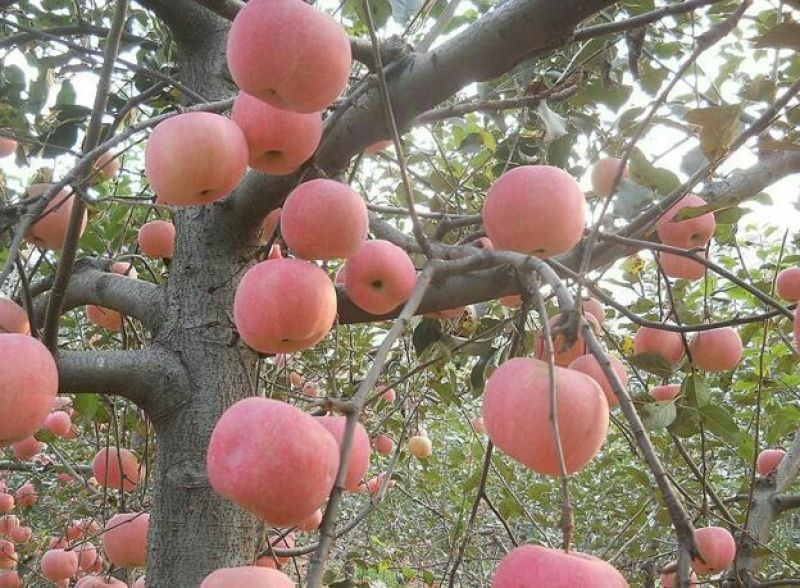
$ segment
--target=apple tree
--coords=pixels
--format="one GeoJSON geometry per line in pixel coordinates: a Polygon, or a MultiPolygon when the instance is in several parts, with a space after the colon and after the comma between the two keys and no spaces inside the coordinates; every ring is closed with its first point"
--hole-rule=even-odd
{"type": "Polygon", "coordinates": [[[0,586],[402,586],[688,586],[697,576],[715,586],[786,586],[800,583],[797,523],[800,429],[797,303],[800,299],[798,98],[800,30],[797,1],[513,0],[354,0],[308,3],[299,0],[1,0],[0,141],[3,199],[0,209],[0,565],[0,586]]]}

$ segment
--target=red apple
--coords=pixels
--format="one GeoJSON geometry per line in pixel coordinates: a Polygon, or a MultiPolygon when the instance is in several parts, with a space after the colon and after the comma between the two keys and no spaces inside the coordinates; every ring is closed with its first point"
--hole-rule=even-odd
{"type": "Polygon", "coordinates": [[[110,150],[99,155],[92,169],[97,170],[96,181],[109,180],[113,178],[117,173],[121,166],[120,162],[115,151],[110,150]]]}
{"type": "Polygon", "coordinates": [[[6,137],[0,137],[0,158],[8,157],[16,152],[18,145],[17,141],[6,137]]]}
{"type": "Polygon", "coordinates": [[[349,257],[357,252],[364,243],[368,230],[368,215],[366,205],[362,197],[346,184],[326,179],[314,179],[300,185],[289,194],[282,208],[281,217],[281,233],[288,246],[300,258],[326,260],[349,257]]]}
{"type": "MultiPolygon", "coordinates": [[[[619,158],[609,157],[597,161],[592,168],[591,175],[592,188],[596,195],[601,198],[606,198],[611,195],[613,181],[622,162],[619,158]]],[[[626,165],[623,171],[622,178],[629,178],[629,171],[626,165]]]]}
{"type": "MultiPolygon", "coordinates": [[[[489,437],[500,450],[529,468],[544,475],[559,476],[560,470],[552,428],[549,421],[550,391],[548,364],[535,359],[515,358],[505,362],[493,372],[487,381],[483,399],[483,416],[489,437]]],[[[567,474],[575,473],[591,461],[605,441],[609,421],[608,404],[600,387],[593,379],[583,373],[554,366],[557,397],[557,416],[562,450],[567,474]]]]}
{"type": "Polygon", "coordinates": [[[779,273],[776,279],[776,291],[779,296],[784,299],[792,302],[800,300],[800,267],[793,267],[785,269],[779,273]]]}
{"type": "MultiPolygon", "coordinates": [[[[357,422],[350,454],[344,485],[345,490],[356,492],[369,466],[371,451],[369,437],[364,426],[357,422]]],[[[346,422],[346,417],[340,416],[323,416],[317,418],[318,422],[329,431],[336,440],[340,448],[343,439],[346,422]]]]}
{"type": "Polygon", "coordinates": [[[7,446],[15,442],[23,440],[37,431],[41,426],[49,413],[58,388],[58,374],[55,362],[49,350],[39,341],[29,336],[16,333],[12,334],[0,334],[0,408],[0,447],[7,446]]]}
{"type": "Polygon", "coordinates": [[[416,272],[413,263],[406,252],[396,245],[384,240],[372,240],[364,243],[357,252],[347,259],[344,268],[345,289],[348,296],[355,305],[371,314],[380,315],[388,313],[407,301],[414,289],[416,282],[416,272]]]}
{"type": "Polygon", "coordinates": [[[237,15],[229,31],[227,51],[228,66],[235,83],[245,92],[279,108],[304,113],[311,113],[326,108],[339,96],[348,83],[351,64],[350,44],[344,29],[332,17],[299,0],[250,0],[237,15]]]}
{"type": "MultiPolygon", "coordinates": [[[[618,405],[618,399],[613,390],[611,384],[605,375],[597,359],[591,354],[587,354],[577,358],[570,363],[568,367],[570,369],[585,373],[594,379],[600,386],[604,393],[609,406],[612,407],[618,405]]],[[[624,365],[619,359],[611,355],[607,355],[613,370],[616,374],[623,388],[627,388],[628,380],[628,375],[624,365]]]]}
{"type": "MultiPolygon", "coordinates": [[[[666,573],[662,572],[660,576],[661,583],[663,588],[673,588],[675,584],[676,572],[666,573]]],[[[696,573],[692,569],[690,572],[689,585],[690,587],[694,586],[698,586],[696,573]]]]}
{"type": "Polygon", "coordinates": [[[38,493],[35,486],[31,482],[26,482],[18,488],[15,494],[15,501],[19,507],[32,507],[37,503],[38,497],[38,493]]]}
{"type": "Polygon", "coordinates": [[[543,257],[548,257],[569,251],[580,241],[585,225],[585,197],[578,184],[572,176],[558,168],[546,165],[524,165],[507,172],[494,182],[487,194],[483,211],[483,220],[487,235],[497,249],[511,250],[543,257]]]}
{"type": "Polygon", "coordinates": [[[661,385],[652,387],[649,391],[650,396],[657,401],[666,401],[674,399],[680,392],[680,385],[661,385]]]}
{"type": "Polygon", "coordinates": [[[6,572],[0,572],[0,588],[20,588],[21,585],[19,576],[16,571],[8,571],[6,572]]]}
{"type": "MultiPolygon", "coordinates": [[[[578,329],[576,342],[571,346],[565,349],[565,336],[561,333],[553,334],[553,330],[561,324],[563,314],[557,314],[549,319],[551,331],[551,335],[553,339],[554,359],[555,364],[562,367],[566,367],[576,359],[589,351],[584,339],[582,328],[578,329]]],[[[540,333],[534,340],[534,356],[538,359],[546,360],[547,347],[545,342],[544,333],[540,333]]],[[[594,333],[599,334],[601,330],[593,315],[587,314],[581,317],[590,324],[594,333]]]]}
{"type": "Polygon", "coordinates": [[[491,588],[532,588],[536,587],[559,588],[627,588],[629,585],[621,573],[608,563],[592,556],[573,551],[567,552],[534,545],[522,545],[510,551],[501,561],[496,569],[492,578],[491,588]]]}
{"type": "Polygon", "coordinates": [[[662,270],[668,277],[684,279],[688,281],[695,281],[701,279],[705,276],[706,267],[702,264],[689,258],[669,253],[660,253],[659,258],[662,270]]]}
{"type": "Polygon", "coordinates": [[[202,205],[215,201],[228,194],[239,185],[247,169],[248,148],[244,133],[233,121],[217,114],[206,112],[187,112],[167,119],[156,126],[148,139],[145,150],[145,173],[153,191],[166,203],[179,206],[202,205]]]}
{"type": "Polygon", "coordinates": [[[92,464],[93,475],[101,485],[117,490],[131,491],[136,487],[143,477],[138,460],[132,452],[123,448],[110,447],[103,449],[96,454],[92,464]]]}
{"type": "Polygon", "coordinates": [[[17,560],[16,550],[14,544],[5,540],[0,540],[0,570],[4,570],[11,569],[16,564],[17,560]]]}
{"type": "Polygon", "coordinates": [[[332,489],[339,463],[339,452],[336,440],[317,419],[284,402],[262,398],[248,398],[236,403],[223,414],[212,433],[207,454],[207,467],[210,484],[219,494],[258,516],[273,526],[288,527],[312,515],[332,489]]]}
{"type": "Polygon", "coordinates": [[[662,242],[668,245],[689,249],[702,246],[708,243],[714,234],[715,224],[714,214],[710,212],[697,217],[680,221],[671,220],[683,209],[705,206],[707,202],[696,194],[688,193],[663,214],[656,223],[657,234],[662,242]]]}
{"type": "Polygon", "coordinates": [[[45,446],[45,445],[31,435],[20,441],[13,444],[12,446],[15,459],[24,461],[32,459],[42,452],[45,446]]]}
{"type": "Polygon", "coordinates": [[[692,568],[699,574],[715,574],[727,568],[734,560],[736,553],[736,543],[730,532],[723,528],[711,526],[695,530],[695,540],[698,550],[704,561],[703,563],[698,559],[693,559],[691,563],[692,568]]]}
{"type": "Polygon", "coordinates": [[[720,372],[734,369],[741,362],[743,348],[741,339],[737,331],[730,327],[725,327],[698,332],[693,338],[689,346],[693,362],[698,367],[709,372],[720,372]]]}
{"type": "Polygon", "coordinates": [[[143,567],[146,561],[147,541],[150,515],[146,513],[122,513],[114,516],[106,524],[102,537],[103,550],[114,565],[121,567],[143,567]]]}
{"type": "MultiPolygon", "coordinates": [[[[25,233],[26,240],[44,249],[60,251],[66,238],[71,212],[74,201],[74,195],[64,188],[48,203],[38,220],[25,233]]],[[[28,189],[29,198],[39,196],[49,189],[50,184],[33,184],[28,189]]],[[[79,236],[83,234],[87,223],[87,214],[85,210],[79,236]]]]}
{"type": "Polygon", "coordinates": [[[381,455],[385,456],[391,454],[394,448],[394,442],[391,437],[385,434],[379,434],[375,439],[374,444],[376,451],[381,455]]]}
{"type": "Polygon", "coordinates": [[[67,412],[58,410],[50,413],[44,420],[43,427],[57,437],[64,438],[68,435],[72,426],[71,418],[67,412]]]}
{"type": "Polygon", "coordinates": [[[0,296],[0,333],[5,333],[30,334],[30,327],[27,314],[23,308],[10,299],[0,296]]]}
{"type": "Polygon", "coordinates": [[[41,560],[41,567],[42,575],[49,580],[54,582],[62,580],[67,580],[76,574],[78,570],[78,556],[76,552],[62,549],[55,549],[46,551],[41,560]]]}
{"type": "Polygon", "coordinates": [[[174,225],[170,221],[156,220],[144,224],[139,231],[137,240],[140,248],[143,254],[149,257],[156,258],[172,258],[174,253],[175,229],[174,225]]]}
{"type": "Polygon", "coordinates": [[[312,531],[317,529],[320,525],[323,517],[323,513],[321,509],[317,509],[313,514],[308,517],[297,523],[297,529],[304,531],[312,531]]]}
{"type": "Polygon", "coordinates": [[[659,355],[668,363],[673,366],[679,362],[683,355],[685,350],[682,337],[679,333],[648,327],[640,327],[634,335],[634,353],[638,354],[651,353],[659,355]]]}
{"type": "Polygon", "coordinates": [[[335,288],[325,272],[311,263],[295,259],[276,259],[258,263],[246,272],[237,289],[234,302],[234,320],[238,331],[245,343],[257,351],[264,353],[292,352],[310,348],[323,339],[333,325],[336,315],[337,302],[335,288]]]}
{"type": "Polygon", "coordinates": [[[243,567],[221,568],[209,574],[202,582],[199,588],[237,588],[241,587],[254,588],[295,588],[295,584],[288,576],[277,570],[264,567],[250,566],[243,567]]]}
{"type": "Polygon", "coordinates": [[[603,326],[605,319],[605,307],[602,302],[592,297],[587,297],[582,299],[582,308],[584,315],[592,315],[596,320],[599,327],[603,326]]]}
{"type": "Polygon", "coordinates": [[[94,324],[114,332],[122,330],[124,323],[123,317],[119,312],[96,305],[86,305],[86,313],[87,319],[94,324]]]}
{"type": "Polygon", "coordinates": [[[759,476],[766,477],[776,469],[787,452],[777,449],[767,449],[760,452],[757,458],[756,469],[759,476]]]}
{"type": "Polygon", "coordinates": [[[278,175],[286,175],[296,170],[313,155],[319,143],[322,133],[322,119],[318,112],[303,114],[280,109],[241,91],[234,102],[231,118],[243,131],[249,147],[249,166],[261,172],[278,175]]]}

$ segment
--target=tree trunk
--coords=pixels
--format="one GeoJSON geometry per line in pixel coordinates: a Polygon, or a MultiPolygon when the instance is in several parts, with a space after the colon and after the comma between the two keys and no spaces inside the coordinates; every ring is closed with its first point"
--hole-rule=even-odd
{"type": "Polygon", "coordinates": [[[252,250],[248,243],[256,235],[245,235],[227,226],[226,204],[184,209],[177,216],[176,255],[171,265],[166,291],[165,321],[154,334],[154,342],[176,353],[189,375],[189,403],[156,426],[156,465],[147,572],[148,586],[195,587],[216,568],[252,564],[263,527],[255,518],[216,494],[209,485],[205,464],[206,449],[215,424],[225,409],[240,399],[256,394],[256,382],[250,381],[256,374],[258,356],[239,342],[232,320],[233,297],[240,278],[251,262],[252,250]]]}

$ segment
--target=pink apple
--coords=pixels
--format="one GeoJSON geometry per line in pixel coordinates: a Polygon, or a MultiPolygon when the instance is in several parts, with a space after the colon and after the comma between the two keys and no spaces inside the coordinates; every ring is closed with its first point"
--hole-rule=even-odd
{"type": "Polygon", "coordinates": [[[414,289],[416,282],[416,272],[413,263],[406,252],[396,245],[384,240],[366,241],[357,252],[347,259],[344,271],[345,289],[352,302],[360,308],[374,315],[380,315],[388,313],[407,301],[414,289]]]}

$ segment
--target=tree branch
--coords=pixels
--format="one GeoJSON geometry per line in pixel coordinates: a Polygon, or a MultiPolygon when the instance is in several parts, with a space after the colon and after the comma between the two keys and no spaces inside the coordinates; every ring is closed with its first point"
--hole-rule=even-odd
{"type": "Polygon", "coordinates": [[[189,378],[184,367],[175,355],[158,346],[153,346],[142,350],[86,351],[60,351],[56,357],[59,373],[59,383],[60,393],[92,393],[116,395],[129,399],[145,410],[154,422],[168,418],[189,399],[189,378]]]}
{"type": "MultiPolygon", "coordinates": [[[[159,286],[142,280],[135,279],[110,272],[110,262],[93,259],[82,259],[76,263],[65,293],[62,312],[87,304],[94,304],[115,310],[141,321],[150,331],[160,319],[161,309],[161,290],[159,286]]],[[[49,294],[36,302],[38,322],[42,322],[45,308],[49,298],[49,294]]]]}

